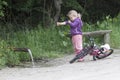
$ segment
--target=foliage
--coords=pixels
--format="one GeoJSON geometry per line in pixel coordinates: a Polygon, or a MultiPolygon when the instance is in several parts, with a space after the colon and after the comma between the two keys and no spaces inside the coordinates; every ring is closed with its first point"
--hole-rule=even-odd
{"type": "Polygon", "coordinates": [[[78,0],[66,0],[64,1],[63,2],[63,6],[67,11],[67,7],[70,11],[71,8],[77,10],[81,10],[82,12],[83,8],[77,1],[78,0]]]}
{"type": "Polygon", "coordinates": [[[0,42],[0,66],[4,66],[6,64],[6,60],[5,55],[6,57],[5,53],[6,49],[5,51],[6,44],[4,40],[3,40],[1,41],[0,42]]]}
{"type": "MultiPolygon", "coordinates": [[[[61,35],[62,33],[61,31],[61,34],[59,30],[58,32],[58,28],[56,28],[46,29],[38,28],[34,30],[29,30],[21,31],[13,33],[12,33],[11,37],[10,34],[8,37],[9,45],[16,47],[24,48],[22,47],[30,48],[33,53],[34,58],[37,59],[45,58],[50,57],[58,57],[64,53],[67,52],[65,53],[69,52],[70,48],[69,50],[70,47],[68,46],[72,44],[70,43],[68,38],[64,38],[66,37],[61,35]]],[[[20,60],[24,60],[24,59],[28,60],[29,59],[29,55],[27,54],[23,54],[25,53],[19,55],[21,56],[20,60]]],[[[63,30],[62,27],[61,29],[63,30]]]]}
{"type": "Polygon", "coordinates": [[[86,5],[85,10],[88,15],[83,17],[86,19],[84,20],[87,20],[89,22],[96,23],[96,21],[100,20],[104,20],[104,17],[108,16],[106,15],[111,15],[109,16],[113,17],[117,16],[120,10],[119,5],[120,7],[120,1],[118,0],[112,1],[114,0],[108,0],[110,1],[106,0],[85,0],[86,2],[85,3],[86,5]]]}
{"type": "Polygon", "coordinates": [[[5,10],[4,6],[7,6],[7,2],[3,0],[0,0],[0,17],[3,17],[4,15],[4,8],[5,10]]]}
{"type": "Polygon", "coordinates": [[[18,55],[14,53],[8,45],[5,40],[1,40],[0,45],[0,67],[7,65],[9,66],[13,66],[18,64],[19,62],[18,55]]]}
{"type": "Polygon", "coordinates": [[[120,23],[119,25],[120,18],[120,14],[115,18],[111,18],[109,15],[107,16],[106,17],[103,21],[97,21],[97,23],[96,24],[92,24],[86,23],[84,24],[83,31],[91,31],[104,30],[112,30],[112,33],[110,34],[111,40],[110,41],[110,45],[114,48],[120,48],[120,47],[119,43],[120,45],[119,39],[120,41],[120,36],[119,38],[120,32],[119,34],[120,30],[120,27],[119,29],[120,23]]]}
{"type": "Polygon", "coordinates": [[[112,47],[116,48],[120,48],[120,44],[119,46],[120,42],[119,40],[120,40],[119,34],[120,35],[119,31],[120,33],[120,27],[119,29],[120,23],[119,25],[120,19],[120,13],[116,18],[110,19],[112,18],[108,18],[106,21],[107,23],[107,27],[105,28],[110,29],[112,30],[111,39],[111,43],[112,47]]]}
{"type": "MultiPolygon", "coordinates": [[[[33,26],[36,27],[40,24],[41,25],[43,25],[43,27],[47,27],[51,26],[51,25],[54,21],[53,22],[56,12],[54,1],[55,0],[1,0],[2,2],[0,4],[1,7],[0,8],[1,14],[2,16],[4,12],[4,18],[3,16],[0,20],[2,22],[9,23],[9,22],[13,24],[20,25],[30,25],[26,27],[30,27],[28,28],[32,27],[33,29],[33,26]],[[7,5],[7,7],[5,6],[3,5],[7,5]]],[[[118,14],[120,10],[119,5],[120,7],[120,1],[118,0],[85,0],[62,0],[61,11],[61,16],[65,15],[70,9],[74,9],[81,13],[84,16],[82,17],[85,22],[90,22],[94,23],[98,20],[103,20],[105,16],[109,15],[113,17],[114,17],[118,14]]]]}

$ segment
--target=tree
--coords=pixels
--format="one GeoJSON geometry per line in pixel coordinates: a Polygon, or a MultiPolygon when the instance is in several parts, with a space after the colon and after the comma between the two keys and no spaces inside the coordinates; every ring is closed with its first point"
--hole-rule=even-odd
{"type": "Polygon", "coordinates": [[[82,19],[85,21],[94,23],[98,20],[101,20],[108,15],[112,16],[113,17],[117,15],[119,13],[120,9],[120,0],[0,0],[0,16],[4,16],[0,18],[1,21],[1,23],[4,18],[6,22],[9,23],[9,22],[13,24],[24,25],[30,25],[27,27],[33,28],[33,26],[37,26],[39,24],[43,26],[44,27],[48,27],[52,25],[52,24],[56,22],[62,17],[62,18],[66,18],[66,15],[69,10],[74,9],[81,13],[83,15],[82,19]],[[7,4],[7,8],[6,6],[7,4]]]}
{"type": "Polygon", "coordinates": [[[54,22],[57,22],[60,15],[61,9],[62,0],[54,0],[55,10],[56,8],[56,13],[54,17],[54,22]]]}

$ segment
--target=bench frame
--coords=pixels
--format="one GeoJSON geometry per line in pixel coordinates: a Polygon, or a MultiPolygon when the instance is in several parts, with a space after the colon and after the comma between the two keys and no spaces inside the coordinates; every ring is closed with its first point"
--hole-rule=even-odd
{"type": "Polygon", "coordinates": [[[88,36],[86,35],[95,36],[103,35],[104,37],[104,43],[108,43],[109,45],[110,41],[110,33],[113,31],[111,30],[101,30],[97,31],[87,32],[83,32],[83,36],[88,36]]]}

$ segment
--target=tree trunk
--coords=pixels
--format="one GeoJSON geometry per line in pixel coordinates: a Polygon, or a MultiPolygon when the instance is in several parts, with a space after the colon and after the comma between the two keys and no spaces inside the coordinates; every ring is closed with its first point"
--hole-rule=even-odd
{"type": "Polygon", "coordinates": [[[62,0],[54,0],[55,10],[56,8],[56,13],[54,17],[54,22],[56,23],[58,20],[61,10],[61,8],[62,0]]]}

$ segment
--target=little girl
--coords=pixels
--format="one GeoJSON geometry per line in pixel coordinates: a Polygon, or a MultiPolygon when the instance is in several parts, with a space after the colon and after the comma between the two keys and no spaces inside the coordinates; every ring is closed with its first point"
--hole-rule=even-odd
{"type": "MultiPolygon", "coordinates": [[[[78,54],[79,54],[82,49],[82,29],[81,31],[83,24],[81,19],[81,15],[78,13],[76,13],[78,12],[74,10],[70,10],[67,15],[69,18],[69,20],[67,21],[61,22],[57,22],[57,26],[64,25],[70,25],[70,33],[72,37],[72,42],[74,49],[75,53],[78,54]]],[[[80,62],[84,60],[82,59],[77,60],[80,61],[80,62]]]]}

